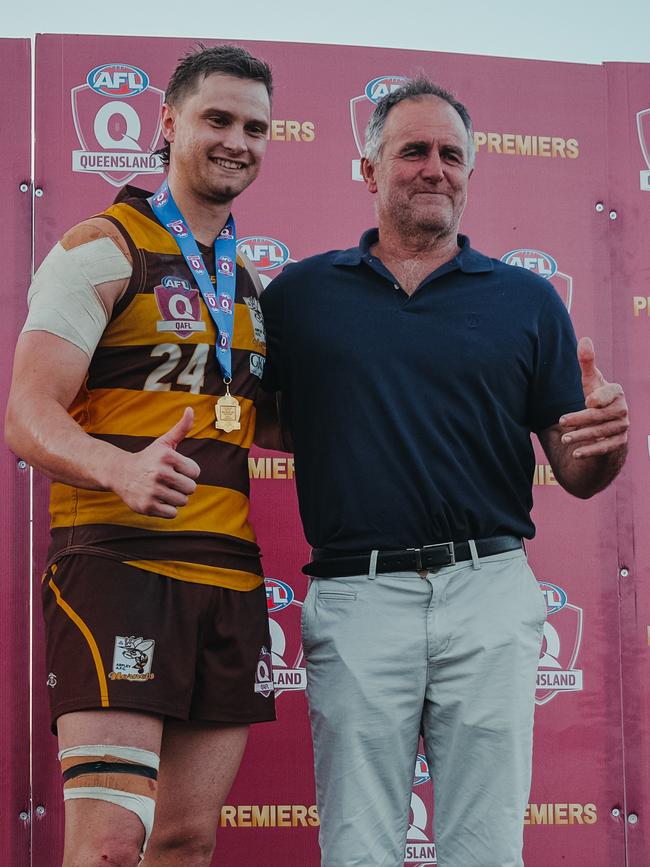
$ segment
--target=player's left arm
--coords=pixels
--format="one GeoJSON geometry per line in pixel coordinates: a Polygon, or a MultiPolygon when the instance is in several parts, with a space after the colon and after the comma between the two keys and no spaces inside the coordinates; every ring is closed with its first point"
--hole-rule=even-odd
{"type": "Polygon", "coordinates": [[[606,488],[620,472],[627,454],[627,437],[629,425],[628,409],[622,385],[608,382],[595,364],[595,354],[592,342],[589,338],[580,338],[577,351],[581,371],[583,392],[585,399],[585,409],[562,416],[558,423],[542,431],[538,435],[556,478],[563,488],[575,496],[586,499],[606,488]]]}

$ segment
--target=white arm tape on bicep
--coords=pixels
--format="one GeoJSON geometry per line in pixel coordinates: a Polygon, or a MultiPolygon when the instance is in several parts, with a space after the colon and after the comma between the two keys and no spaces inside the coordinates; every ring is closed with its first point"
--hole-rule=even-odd
{"type": "Polygon", "coordinates": [[[132,265],[110,237],[96,239],[68,250],[57,244],[47,256],[34,276],[28,294],[29,311],[23,331],[42,330],[63,338],[75,345],[91,358],[108,323],[109,316],[96,287],[105,282],[129,278],[132,272],[132,265]]]}

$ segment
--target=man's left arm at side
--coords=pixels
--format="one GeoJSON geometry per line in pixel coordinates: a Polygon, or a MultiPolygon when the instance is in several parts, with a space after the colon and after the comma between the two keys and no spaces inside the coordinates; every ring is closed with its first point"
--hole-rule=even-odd
{"type": "Polygon", "coordinates": [[[627,434],[629,426],[628,409],[622,385],[608,382],[596,366],[593,344],[589,338],[583,338],[579,341],[577,350],[586,409],[562,415],[558,423],[539,432],[538,436],[551,465],[554,475],[562,487],[576,497],[587,499],[607,487],[620,472],[627,454],[627,434]]]}

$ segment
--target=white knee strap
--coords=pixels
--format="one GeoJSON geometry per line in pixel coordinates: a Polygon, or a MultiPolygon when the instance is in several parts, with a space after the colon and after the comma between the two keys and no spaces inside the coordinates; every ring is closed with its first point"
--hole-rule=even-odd
{"type": "Polygon", "coordinates": [[[136,814],[142,823],[145,833],[142,851],[144,852],[153,827],[156,800],[157,778],[160,759],[156,753],[139,748],[102,744],[98,745],[82,745],[60,751],[59,758],[63,767],[64,789],[64,800],[87,798],[116,804],[136,814]],[[111,785],[101,785],[102,780],[111,781],[111,785]]]}

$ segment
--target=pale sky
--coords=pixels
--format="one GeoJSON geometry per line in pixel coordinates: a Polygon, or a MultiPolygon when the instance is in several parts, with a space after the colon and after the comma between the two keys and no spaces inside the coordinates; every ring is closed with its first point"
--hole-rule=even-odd
{"type": "Polygon", "coordinates": [[[0,24],[0,37],[31,37],[36,33],[121,34],[348,44],[591,63],[607,61],[650,62],[650,0],[482,0],[459,0],[442,3],[437,0],[338,0],[230,0],[196,0],[178,3],[149,0],[111,0],[103,3],[75,0],[55,4],[50,0],[29,0],[21,3],[7,0],[0,24]]]}

